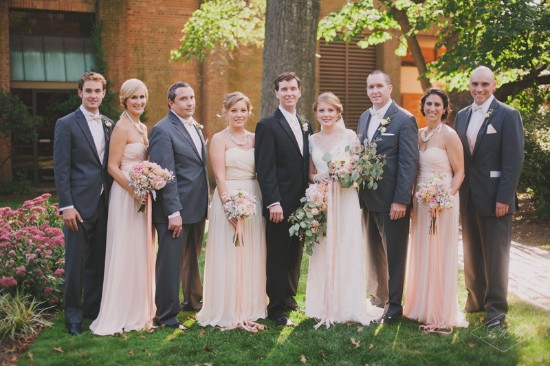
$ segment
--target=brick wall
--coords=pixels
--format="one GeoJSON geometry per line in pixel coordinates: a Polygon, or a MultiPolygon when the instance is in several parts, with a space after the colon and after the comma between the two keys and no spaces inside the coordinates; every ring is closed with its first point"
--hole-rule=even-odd
{"type": "Polygon", "coordinates": [[[34,9],[39,10],[70,11],[79,12],[95,12],[95,6],[96,0],[69,0],[71,1],[63,0],[8,0],[10,8],[34,9]]]}

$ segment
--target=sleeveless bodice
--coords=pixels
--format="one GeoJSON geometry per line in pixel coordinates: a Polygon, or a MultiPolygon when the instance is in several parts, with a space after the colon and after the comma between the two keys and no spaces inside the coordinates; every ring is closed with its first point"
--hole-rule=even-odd
{"type": "Polygon", "coordinates": [[[147,154],[147,147],[142,143],[128,143],[124,148],[124,149],[120,165],[120,167],[123,172],[127,173],[133,165],[142,161],[146,160],[147,154]]]}
{"type": "Polygon", "coordinates": [[[434,172],[444,174],[448,178],[449,182],[453,175],[452,169],[448,158],[446,150],[439,148],[433,147],[427,149],[424,151],[420,151],[419,159],[420,169],[419,180],[421,181],[432,176],[434,172]]]}
{"type": "Polygon", "coordinates": [[[225,151],[225,166],[226,170],[225,172],[227,180],[238,180],[255,179],[256,175],[254,157],[254,149],[245,150],[238,148],[231,148],[225,151]]]}

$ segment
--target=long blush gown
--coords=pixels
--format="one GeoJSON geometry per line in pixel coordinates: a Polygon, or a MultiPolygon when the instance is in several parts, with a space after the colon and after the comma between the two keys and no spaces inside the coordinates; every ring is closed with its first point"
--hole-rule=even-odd
{"type": "MultiPolygon", "coordinates": [[[[318,319],[317,328],[322,325],[329,326],[335,323],[343,323],[352,321],[367,325],[373,320],[377,319],[382,315],[383,309],[374,307],[367,299],[366,245],[362,227],[362,219],[357,190],[353,188],[342,188],[339,182],[329,183],[327,218],[327,236],[314,246],[313,252],[310,258],[306,291],[306,315],[318,319]]],[[[317,134],[310,137],[310,155],[318,173],[327,173],[328,169],[327,164],[323,159],[324,153],[330,153],[332,158],[346,156],[345,147],[357,141],[357,136],[352,130],[342,129],[333,140],[321,142],[317,134]]]]}
{"type": "Polygon", "coordinates": [[[209,223],[204,272],[203,307],[195,317],[201,326],[215,326],[226,329],[231,329],[240,326],[246,326],[248,322],[266,317],[267,300],[266,289],[266,257],[265,224],[262,214],[261,195],[255,172],[254,149],[245,150],[238,148],[229,148],[225,153],[226,182],[229,193],[237,189],[242,189],[254,195],[257,200],[256,213],[243,221],[243,244],[236,247],[233,243],[235,229],[226,218],[217,189],[215,190],[209,216],[209,223]]]}
{"type": "MultiPolygon", "coordinates": [[[[155,313],[154,298],[154,284],[155,246],[151,227],[151,212],[150,201],[145,213],[138,213],[140,204],[124,189],[114,180],[111,190],[108,215],[104,282],[100,312],[97,319],[90,326],[91,331],[97,335],[109,335],[136,330],[149,329],[152,325],[153,318],[155,313]]],[[[147,147],[141,143],[133,143],[125,145],[120,167],[126,176],[133,165],[146,159],[147,153],[147,147]]]]}
{"type": "MultiPolygon", "coordinates": [[[[431,218],[428,207],[419,205],[414,199],[406,277],[404,314],[407,318],[415,320],[431,328],[467,327],[468,323],[458,308],[457,292],[458,276],[458,256],[457,252],[459,227],[459,193],[453,197],[453,207],[441,210],[436,222],[436,235],[430,235],[429,230],[431,218]]],[[[420,170],[418,183],[428,179],[436,172],[444,173],[445,181],[450,185],[453,174],[447,155],[446,150],[436,147],[432,147],[420,152],[420,170]]]]}

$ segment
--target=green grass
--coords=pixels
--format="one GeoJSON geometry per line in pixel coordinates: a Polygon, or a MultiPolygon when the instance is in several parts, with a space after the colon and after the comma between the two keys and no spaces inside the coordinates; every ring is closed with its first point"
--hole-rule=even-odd
{"type": "MultiPolygon", "coordinates": [[[[55,317],[53,327],[44,330],[28,352],[21,356],[18,365],[121,365],[252,365],[256,364],[271,365],[445,365],[550,365],[550,313],[522,302],[511,296],[508,328],[497,332],[490,332],[482,326],[483,321],[482,314],[469,315],[470,326],[466,329],[455,329],[451,336],[420,333],[417,323],[406,320],[397,325],[387,325],[363,327],[356,324],[340,324],[330,328],[313,329],[315,321],[298,312],[291,313],[291,319],[298,325],[294,328],[277,327],[269,320],[261,321],[269,327],[267,331],[253,334],[240,330],[222,331],[211,327],[203,328],[196,323],[193,313],[187,312],[180,314],[180,320],[190,329],[185,332],[169,329],[158,329],[152,333],[131,332],[119,337],[96,337],[88,331],[79,337],[70,336],[65,330],[61,313],[55,317]]],[[[304,256],[298,299],[298,303],[303,307],[307,268],[307,256],[304,256]]],[[[460,300],[465,298],[462,275],[460,277],[460,300]]]]}

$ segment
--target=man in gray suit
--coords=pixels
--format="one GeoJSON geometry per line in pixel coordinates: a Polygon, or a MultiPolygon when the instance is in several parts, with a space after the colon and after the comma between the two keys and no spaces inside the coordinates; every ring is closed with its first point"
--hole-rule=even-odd
{"type": "Polygon", "coordinates": [[[522,120],[519,112],[494,98],[493,93],[497,87],[493,72],[488,67],[480,66],[472,72],[469,84],[474,103],[458,112],[453,125],[464,146],[465,178],[460,190],[460,207],[464,246],[464,263],[465,279],[468,295],[465,309],[469,312],[486,311],[487,327],[500,327],[503,323],[508,309],[507,298],[509,259],[511,241],[512,219],[516,204],[515,194],[524,158],[524,138],[522,120]]]}
{"type": "Polygon", "coordinates": [[[75,111],[61,118],[56,122],[54,138],[54,175],[59,198],[59,206],[64,222],[65,248],[65,322],[70,334],[77,335],[82,333],[82,318],[96,319],[101,301],[104,270],[107,214],[109,191],[112,180],[107,171],[107,164],[109,149],[109,139],[113,124],[111,120],[99,114],[99,108],[106,92],[106,80],[100,73],[86,72],[80,79],[78,85],[78,94],[83,104],[75,111]]]}
{"type": "Polygon", "coordinates": [[[418,130],[415,117],[397,105],[391,98],[392,86],[388,75],[377,69],[367,76],[367,93],[374,106],[363,113],[360,118],[357,131],[360,140],[377,142],[377,153],[386,155],[387,164],[384,168],[383,179],[379,182],[377,191],[361,188],[359,192],[361,205],[363,209],[367,239],[368,290],[372,297],[371,301],[374,305],[384,308],[384,314],[378,322],[391,324],[401,320],[403,311],[401,303],[403,290],[409,228],[410,208],[412,197],[412,191],[417,172],[419,155],[418,148],[418,130]]]}
{"type": "Polygon", "coordinates": [[[168,89],[169,113],[153,127],[150,137],[150,156],[152,161],[173,172],[176,178],[158,192],[157,199],[153,203],[153,222],[157,230],[159,243],[156,265],[156,288],[155,301],[157,308],[156,321],[161,326],[185,329],[176,318],[180,310],[189,311],[200,310],[203,290],[201,282],[198,262],[201,251],[208,205],[208,189],[206,165],[207,159],[206,148],[200,125],[192,117],[195,110],[195,96],[190,84],[183,82],[177,82],[168,89]],[[183,303],[179,304],[179,292],[180,282],[184,293],[183,303]]]}

